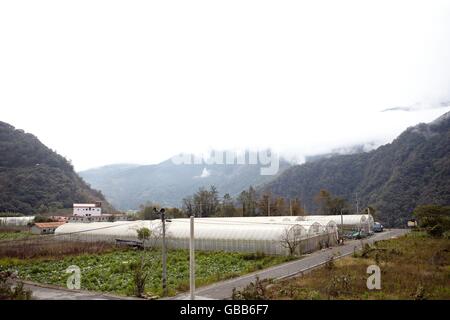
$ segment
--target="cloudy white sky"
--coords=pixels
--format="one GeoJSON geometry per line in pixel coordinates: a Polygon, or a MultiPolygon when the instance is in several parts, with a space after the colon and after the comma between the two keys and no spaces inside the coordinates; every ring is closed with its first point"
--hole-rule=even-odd
{"type": "Polygon", "coordinates": [[[243,0],[211,1],[95,1],[16,1],[0,1],[0,119],[39,137],[46,145],[72,160],[77,170],[113,163],[156,163],[180,152],[198,152],[209,149],[271,147],[278,151],[301,155],[324,151],[341,146],[374,141],[380,143],[389,142],[408,126],[432,120],[450,108],[434,108],[450,100],[450,1],[319,1],[251,1],[243,0]],[[388,108],[413,106],[413,111],[380,112],[388,108]]]}

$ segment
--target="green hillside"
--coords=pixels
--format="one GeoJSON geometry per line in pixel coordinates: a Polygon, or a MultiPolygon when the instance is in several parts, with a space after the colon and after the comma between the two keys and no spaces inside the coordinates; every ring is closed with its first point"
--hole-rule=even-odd
{"type": "Polygon", "coordinates": [[[63,157],[48,148],[33,135],[17,129],[6,123],[0,121],[0,212],[16,212],[27,214],[43,213],[50,210],[72,207],[74,202],[80,202],[103,201],[108,206],[101,192],[92,189],[75,173],[71,164],[63,157]]]}
{"type": "Polygon", "coordinates": [[[403,226],[415,207],[422,204],[437,204],[446,205],[450,204],[450,112],[446,114],[429,124],[422,124],[409,128],[391,143],[380,147],[368,153],[337,156],[291,167],[282,173],[279,177],[259,188],[260,192],[271,192],[276,195],[291,198],[298,197],[303,200],[310,212],[314,212],[316,208],[313,198],[323,188],[338,196],[345,198],[355,207],[356,193],[360,203],[360,208],[370,205],[377,210],[378,219],[389,226],[403,226]]]}

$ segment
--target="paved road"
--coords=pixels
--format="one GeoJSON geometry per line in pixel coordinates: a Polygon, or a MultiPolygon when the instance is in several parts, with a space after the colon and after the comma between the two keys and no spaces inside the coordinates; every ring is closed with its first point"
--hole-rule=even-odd
{"type": "Polygon", "coordinates": [[[25,282],[24,287],[32,291],[32,299],[41,300],[136,300],[137,298],[132,298],[111,295],[94,292],[90,291],[80,290],[71,290],[55,286],[47,285],[43,285],[30,282],[25,282]]]}
{"type": "MultiPolygon", "coordinates": [[[[196,294],[200,299],[204,298],[211,299],[230,299],[231,297],[233,288],[241,289],[254,281],[257,275],[261,279],[281,279],[296,275],[323,264],[333,255],[337,258],[352,254],[355,249],[358,250],[366,243],[372,243],[375,241],[393,238],[406,234],[410,230],[402,229],[391,229],[384,232],[376,234],[369,239],[347,241],[344,245],[336,247],[330,248],[315,252],[299,260],[290,262],[240,277],[217,283],[197,289],[196,294]]],[[[170,299],[187,299],[187,295],[183,294],[170,299]]]]}

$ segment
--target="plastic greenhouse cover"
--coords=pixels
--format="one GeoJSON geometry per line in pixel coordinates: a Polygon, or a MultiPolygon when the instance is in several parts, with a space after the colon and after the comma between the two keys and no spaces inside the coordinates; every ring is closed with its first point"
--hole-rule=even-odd
{"type": "MultiPolygon", "coordinates": [[[[318,231],[324,232],[327,229],[321,227],[320,223],[316,223],[300,224],[302,223],[276,224],[246,223],[241,221],[231,222],[205,219],[201,218],[195,220],[195,238],[200,239],[248,240],[280,240],[281,236],[290,228],[295,225],[300,226],[300,233],[306,237],[318,231]],[[314,230],[309,232],[312,225],[314,230]]],[[[161,220],[152,220],[154,221],[112,222],[72,223],[67,223],[57,228],[55,234],[70,234],[74,233],[109,237],[113,236],[118,237],[137,237],[137,230],[144,227],[148,228],[155,232],[160,232],[161,228],[161,220]]],[[[189,219],[171,219],[171,222],[166,222],[166,233],[169,238],[189,238],[190,232],[190,228],[189,219]]]]}

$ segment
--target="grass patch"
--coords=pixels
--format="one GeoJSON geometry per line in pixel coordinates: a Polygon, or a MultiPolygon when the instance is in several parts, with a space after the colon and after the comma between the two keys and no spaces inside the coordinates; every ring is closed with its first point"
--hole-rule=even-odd
{"type": "Polygon", "coordinates": [[[92,254],[97,254],[117,250],[114,244],[103,242],[89,242],[67,241],[60,241],[56,240],[50,235],[46,235],[44,236],[36,236],[36,238],[25,239],[17,241],[6,241],[0,242],[0,257],[7,258],[32,259],[36,258],[59,259],[69,255],[92,254]]]}
{"type": "Polygon", "coordinates": [[[286,280],[278,283],[266,284],[265,299],[335,299],[368,300],[391,299],[441,299],[450,300],[450,240],[432,238],[423,233],[413,232],[403,237],[378,242],[355,254],[333,262],[333,268],[323,267],[301,277],[286,280]],[[369,274],[366,273],[368,265],[377,264],[381,270],[381,290],[367,290],[366,283],[369,274]]]}
{"type": "Polygon", "coordinates": [[[19,240],[29,238],[33,236],[30,231],[16,230],[8,230],[8,231],[0,229],[0,241],[17,240],[19,240]]]}
{"type": "MultiPolygon", "coordinates": [[[[98,291],[124,295],[134,295],[134,290],[132,265],[143,255],[149,275],[146,280],[146,291],[148,295],[162,295],[161,281],[162,268],[161,261],[161,252],[157,250],[138,251],[129,249],[95,254],[84,254],[67,256],[47,257],[28,259],[23,259],[4,257],[0,259],[0,271],[9,270],[17,271],[20,278],[37,282],[62,286],[66,286],[66,282],[69,275],[64,272],[70,265],[78,265],[81,270],[81,285],[82,289],[98,291]]],[[[196,256],[196,285],[199,286],[234,277],[278,264],[290,259],[286,257],[276,256],[269,256],[261,254],[228,253],[222,252],[205,252],[197,251],[196,256]]],[[[189,289],[189,252],[185,250],[171,250],[168,254],[168,283],[169,295],[174,295],[189,289]]]]}

